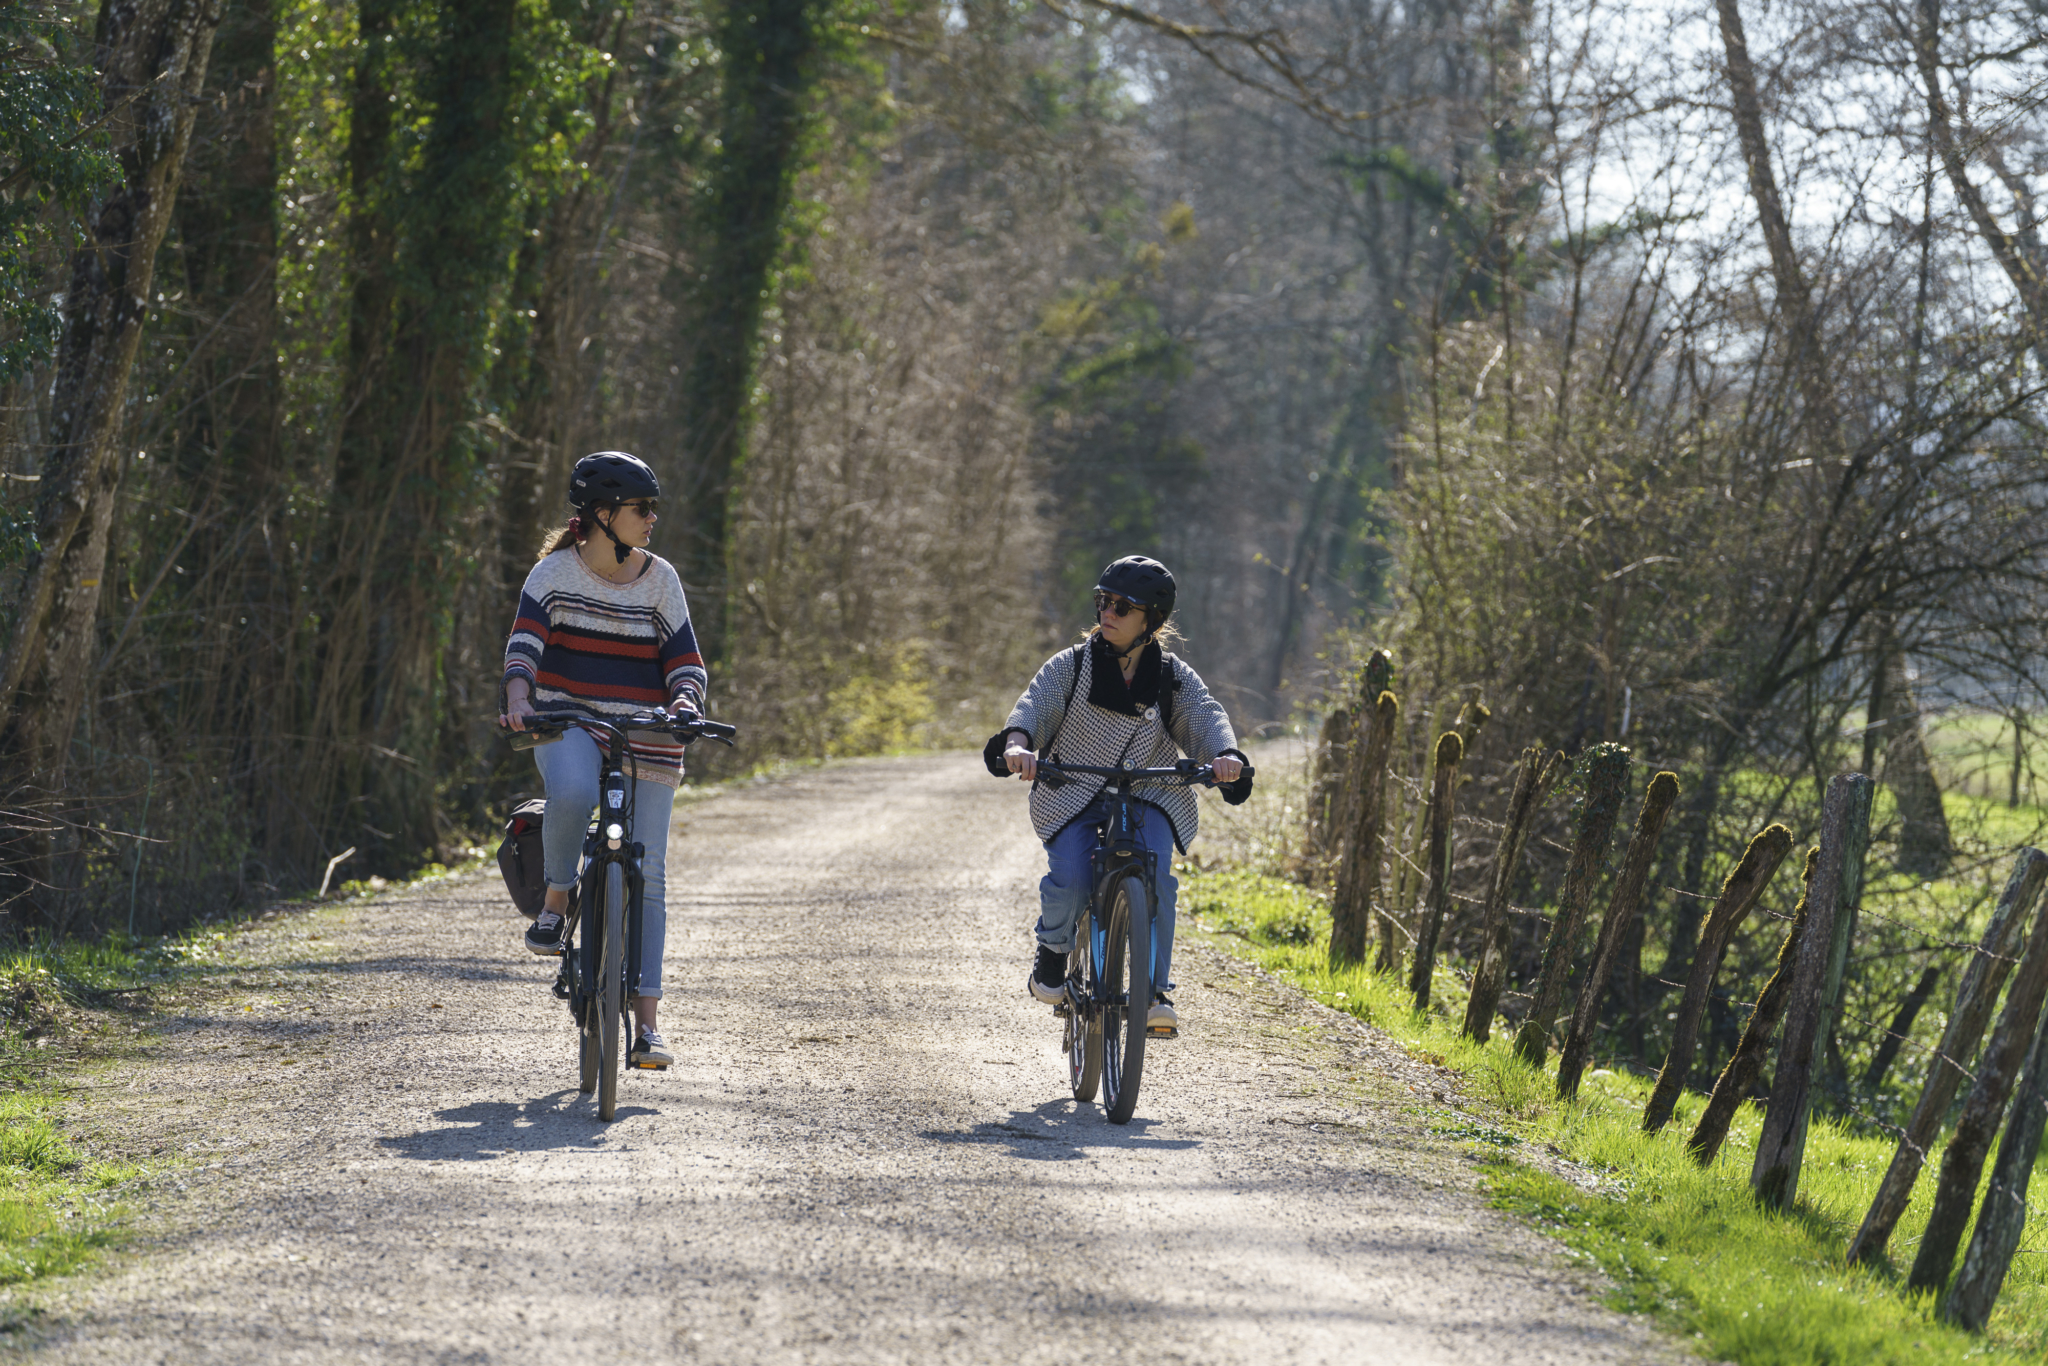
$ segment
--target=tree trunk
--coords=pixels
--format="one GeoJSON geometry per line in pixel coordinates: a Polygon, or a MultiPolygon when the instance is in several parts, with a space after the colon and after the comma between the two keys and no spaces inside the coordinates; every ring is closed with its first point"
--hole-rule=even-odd
{"type": "Polygon", "coordinates": [[[358,12],[364,35],[350,139],[356,210],[350,229],[357,283],[350,327],[348,397],[332,500],[313,735],[328,751],[318,809],[348,814],[336,836],[363,846],[386,871],[402,869],[438,852],[440,829],[434,791],[445,726],[441,664],[452,630],[454,592],[473,569],[472,549],[458,535],[479,450],[471,422],[488,368],[490,301],[507,271],[506,233],[514,188],[510,66],[518,7],[513,0],[450,0],[442,5],[420,80],[432,113],[412,170],[395,146],[387,108],[398,78],[388,51],[401,16],[392,0],[366,0],[358,12]]]}
{"type": "MultiPolygon", "coordinates": [[[[35,509],[37,549],[23,571],[9,612],[14,634],[0,653],[0,774],[6,786],[59,791],[66,750],[86,696],[111,525],[122,471],[119,446],[126,414],[127,385],[147,317],[156,253],[174,214],[183,164],[220,14],[220,0],[104,0],[95,36],[108,139],[121,167],[121,177],[86,226],[87,239],[72,258],[52,393],[50,430],[35,509]]],[[[33,863],[47,847],[29,851],[33,863]]]]}
{"type": "MultiPolygon", "coordinates": [[[[206,336],[193,338],[199,404],[180,445],[179,470],[188,485],[231,513],[227,534],[196,534],[181,560],[195,572],[162,588],[214,583],[212,600],[192,604],[199,627],[190,663],[212,686],[181,695],[174,724],[183,734],[234,737],[241,795],[256,824],[250,843],[273,855],[281,853],[297,771],[286,757],[292,720],[291,660],[302,620],[292,598],[299,576],[286,509],[290,473],[284,465],[276,278],[279,228],[276,141],[276,18],[271,0],[237,0],[227,6],[213,45],[206,99],[195,130],[177,210],[177,238],[189,311],[206,336]]],[[[116,668],[142,642],[131,626],[144,605],[136,603],[101,668],[116,668]]]]}
{"type": "Polygon", "coordinates": [[[1964,154],[1940,77],[1940,0],[1917,0],[1919,27],[1913,45],[1927,100],[1930,138],[1953,191],[2011,282],[2028,317],[2033,345],[2042,364],[2048,365],[2048,262],[2028,252],[2018,236],[2006,231],[1998,221],[1980,189],[1969,178],[1964,154]]]}
{"type": "Polygon", "coordinates": [[[1593,961],[1582,984],[1560,1058],[1557,1085],[1560,1099],[1572,1099],[1577,1094],[1606,986],[1618,958],[1624,957],[1660,837],[1679,790],[1675,774],[1660,771],[1650,782],[1597,939],[1593,961]]]}
{"type": "Polygon", "coordinates": [[[1547,940],[1532,1003],[1516,1039],[1516,1052],[1533,1065],[1541,1066],[1547,1055],[1551,1032],[1577,952],[1585,915],[1605,860],[1625,794],[1629,773],[1629,753],[1618,746],[1599,750],[1592,754],[1578,828],[1559,893],[1557,913],[1547,940]]]}
{"type": "Polygon", "coordinates": [[[1820,860],[1809,895],[1809,923],[1787,998],[1785,1030],[1751,1178],[1757,1197],[1767,1208],[1788,1209],[1795,1202],[1808,1127],[1813,1074],[1822,1042],[1829,1036],[1840,993],[1849,940],[1862,887],[1873,782],[1863,774],[1841,774],[1829,781],[1820,834],[1820,860]]]}
{"type": "Polygon", "coordinates": [[[1925,743],[1917,697],[1908,676],[1906,658],[1890,621],[1880,618],[1876,667],[1882,670],[1884,708],[1877,718],[1883,728],[1879,733],[1884,752],[1883,781],[1893,791],[1901,823],[1897,868],[1924,878],[1945,876],[1952,854],[1952,840],[1940,790],[1925,743]]]}
{"type": "Polygon", "coordinates": [[[694,517],[683,567],[705,653],[724,653],[727,529],[743,468],[760,323],[783,252],[788,204],[800,169],[820,63],[818,50],[827,7],[821,0],[729,0],[718,27],[722,80],[719,150],[713,162],[704,216],[705,245],[694,317],[694,353],[684,382],[682,435],[690,454],[689,482],[681,492],[694,517]]]}
{"type": "Polygon", "coordinates": [[[1811,435],[1829,461],[1847,455],[1844,425],[1828,373],[1817,313],[1796,253],[1771,160],[1755,76],[1737,0],[1716,0],[1734,117],[1752,195],[1771,264],[1779,307],[1786,317],[1795,381],[1799,386],[1811,435]]]}
{"type": "Polygon", "coordinates": [[[1813,884],[1820,850],[1811,848],[1804,863],[1802,896],[1796,907],[1793,924],[1781,946],[1776,969],[1760,995],[1736,1049],[1721,1074],[1686,1146],[1701,1167],[1711,1165],[1725,1140],[1736,1110],[1753,1090],[1787,998],[1809,922],[1813,884]]]}
{"type": "Polygon", "coordinates": [[[1922,1094],[1903,1130],[1897,1149],[1861,1226],[1849,1245],[1847,1260],[1852,1264],[1870,1264],[1883,1255],[1890,1235],[1908,1205],[1926,1154],[1938,1133],[2015,960],[2023,928],[2048,878],[2048,854],[2031,847],[2022,849],[1974,955],[1960,978],[1949,1020],[1929,1062],[1922,1094]]]}
{"type": "Polygon", "coordinates": [[[1719,897],[1707,919],[1682,998],[1670,1050],[1645,1108],[1641,1129],[1655,1134],[1668,1122],[1692,1066],[1699,1027],[1730,938],[1756,904],[1792,845],[1791,831],[1783,825],[1771,825],[1752,839],[1741,862],[1725,881],[1719,897]]]}

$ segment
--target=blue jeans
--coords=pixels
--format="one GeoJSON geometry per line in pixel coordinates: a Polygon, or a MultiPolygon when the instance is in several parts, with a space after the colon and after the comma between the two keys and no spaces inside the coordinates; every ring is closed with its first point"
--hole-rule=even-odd
{"type": "MultiPolygon", "coordinates": [[[[547,800],[542,826],[545,872],[550,890],[571,889],[578,881],[581,853],[590,818],[599,801],[604,752],[588,733],[572,727],[556,742],[532,750],[544,782],[547,800]]],[[[665,940],[665,856],[675,790],[660,783],[629,778],[629,800],[633,807],[633,839],[644,844],[640,995],[659,999],[665,940]]]]}
{"type": "MultiPolygon", "coordinates": [[[[1041,915],[1035,931],[1039,944],[1066,953],[1073,947],[1075,924],[1093,889],[1090,885],[1091,855],[1097,843],[1096,827],[1107,818],[1106,803],[1098,801],[1046,844],[1050,870],[1040,883],[1041,915]]],[[[1171,988],[1170,968],[1178,884],[1170,869],[1174,846],[1170,823],[1163,812],[1141,802],[1135,807],[1142,818],[1138,834],[1141,847],[1159,854],[1156,881],[1159,904],[1155,909],[1153,975],[1155,992],[1171,988]]]]}

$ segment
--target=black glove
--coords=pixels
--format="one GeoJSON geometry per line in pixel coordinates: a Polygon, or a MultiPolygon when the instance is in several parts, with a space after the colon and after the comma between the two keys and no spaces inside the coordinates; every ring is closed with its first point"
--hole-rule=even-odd
{"type": "Polygon", "coordinates": [[[984,748],[984,762],[991,775],[999,777],[1007,777],[1011,776],[1005,760],[1006,740],[1010,730],[1006,729],[997,733],[988,740],[984,748]]]}

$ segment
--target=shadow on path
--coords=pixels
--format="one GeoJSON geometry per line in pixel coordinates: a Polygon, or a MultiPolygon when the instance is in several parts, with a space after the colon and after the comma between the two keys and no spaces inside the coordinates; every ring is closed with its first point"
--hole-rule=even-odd
{"type": "MultiPolygon", "coordinates": [[[[380,1138],[376,1146],[393,1155],[427,1161],[487,1161],[515,1153],[604,1149],[609,1128],[597,1120],[594,1100],[571,1088],[523,1101],[478,1101],[438,1111],[436,1117],[449,1122],[449,1127],[424,1129],[411,1134],[380,1138]]],[[[615,1119],[660,1113],[652,1107],[620,1105],[615,1119]]]]}
{"type": "Polygon", "coordinates": [[[1004,1146],[1011,1156],[1033,1161],[1069,1161],[1083,1159],[1089,1149],[1160,1151],[1188,1150],[1201,1146],[1200,1140],[1153,1138],[1147,1132],[1154,1122],[1138,1116],[1122,1126],[1109,1124],[1098,1106],[1066,1100],[1048,1101],[1027,1110],[1014,1110],[1006,1120],[985,1122],[964,1129],[919,1131],[919,1138],[941,1143],[986,1143],[1004,1146]]]}

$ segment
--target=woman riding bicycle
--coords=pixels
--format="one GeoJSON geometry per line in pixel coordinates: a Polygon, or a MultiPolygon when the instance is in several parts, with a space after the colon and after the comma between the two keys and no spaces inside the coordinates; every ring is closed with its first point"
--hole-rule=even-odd
{"type": "MultiPolygon", "coordinates": [[[[1175,602],[1175,581],[1165,566],[1144,556],[1127,556],[1105,567],[1094,590],[1096,624],[1081,644],[1055,655],[1042,666],[983,755],[991,773],[1035,780],[1040,755],[1083,766],[1168,767],[1181,754],[1212,767],[1228,803],[1242,803],[1251,793],[1229,719],[1192,668],[1162,648],[1178,638],[1168,624],[1175,602]]],[[[1029,805],[1033,824],[1048,853],[1049,871],[1041,881],[1036,963],[1027,985],[1032,997],[1049,1005],[1061,1002],[1076,919],[1089,898],[1094,829],[1107,815],[1100,795],[1104,780],[1033,786],[1029,805]]],[[[1155,1037],[1178,1037],[1178,1014],[1168,996],[1177,886],[1169,868],[1175,848],[1184,853],[1198,831],[1196,794],[1185,786],[1140,782],[1133,786],[1145,813],[1140,843],[1159,856],[1153,1000],[1146,1031],[1155,1037]]]]}
{"type": "MultiPolygon", "coordinates": [[[[671,564],[646,550],[657,518],[658,480],[645,461],[624,452],[599,452],[580,459],[572,472],[569,501],[576,515],[550,539],[524,584],[504,661],[505,725],[518,731],[536,711],[578,711],[610,720],[658,707],[677,715],[700,711],[708,682],[679,577],[671,564]]],[[[641,971],[630,1065],[672,1066],[673,1057],[657,1027],[665,933],[665,854],[675,788],[682,774],[682,745],[644,742],[636,737],[631,746],[635,835],[644,843],[641,971]]],[[[536,955],[559,956],[588,820],[598,801],[603,754],[593,732],[571,728],[559,741],[533,750],[548,796],[542,826],[547,888],[544,908],[526,934],[526,947],[536,955]]]]}

